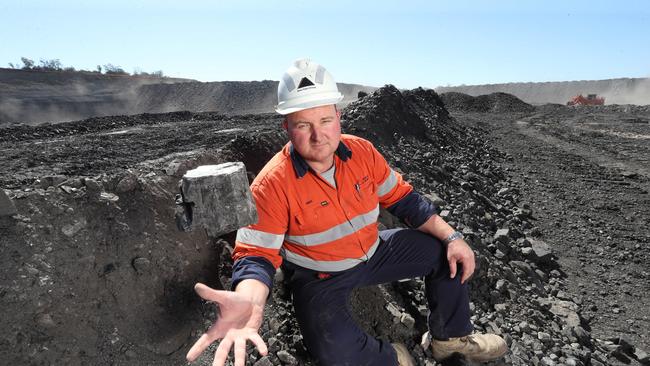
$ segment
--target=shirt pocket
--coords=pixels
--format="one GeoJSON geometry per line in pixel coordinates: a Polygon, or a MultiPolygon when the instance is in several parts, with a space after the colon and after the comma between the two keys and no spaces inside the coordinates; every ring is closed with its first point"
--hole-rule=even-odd
{"type": "Polygon", "coordinates": [[[323,201],[303,209],[294,215],[295,233],[301,236],[323,232],[337,225],[337,220],[340,215],[335,205],[328,201],[323,201]]]}
{"type": "Polygon", "coordinates": [[[364,182],[359,182],[354,185],[354,195],[358,202],[362,204],[363,207],[369,206],[373,206],[378,202],[378,198],[376,195],[376,189],[374,181],[371,179],[369,179],[364,182]]]}

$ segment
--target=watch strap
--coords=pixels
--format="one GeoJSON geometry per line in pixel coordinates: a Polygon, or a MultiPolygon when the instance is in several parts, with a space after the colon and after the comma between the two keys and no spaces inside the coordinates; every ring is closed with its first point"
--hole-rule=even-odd
{"type": "Polygon", "coordinates": [[[446,246],[447,245],[452,241],[459,239],[463,239],[464,237],[464,236],[461,232],[457,231],[455,231],[452,233],[443,240],[443,244],[446,246]]]}

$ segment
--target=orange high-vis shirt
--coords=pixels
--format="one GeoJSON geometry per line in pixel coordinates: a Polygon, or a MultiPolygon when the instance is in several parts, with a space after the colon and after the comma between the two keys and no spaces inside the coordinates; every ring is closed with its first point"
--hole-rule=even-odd
{"type": "Polygon", "coordinates": [[[413,190],[400,174],[391,169],[383,157],[368,140],[350,135],[341,135],[341,142],[335,156],[335,187],[310,169],[289,143],[269,161],[250,186],[256,205],[259,219],[257,223],[238,229],[233,257],[235,261],[243,257],[254,256],[266,258],[277,270],[283,259],[297,265],[317,271],[328,272],[345,270],[370,259],[379,244],[377,221],[380,206],[388,207],[398,202],[413,190]]]}

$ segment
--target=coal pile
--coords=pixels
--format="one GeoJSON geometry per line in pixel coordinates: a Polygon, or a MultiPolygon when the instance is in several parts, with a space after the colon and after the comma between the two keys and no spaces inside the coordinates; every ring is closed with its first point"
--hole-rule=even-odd
{"type": "Polygon", "coordinates": [[[402,136],[412,136],[425,138],[432,142],[441,142],[446,139],[455,139],[462,138],[452,122],[449,114],[445,108],[443,102],[435,91],[419,88],[402,93],[395,86],[388,85],[346,107],[341,127],[348,133],[365,137],[377,144],[390,145],[398,142],[402,136]]]}
{"type": "Polygon", "coordinates": [[[480,95],[475,97],[467,94],[456,92],[449,92],[440,94],[446,108],[450,111],[477,112],[494,112],[498,113],[511,112],[529,112],[534,111],[534,107],[513,95],[505,93],[499,92],[484,95],[480,95]]]}

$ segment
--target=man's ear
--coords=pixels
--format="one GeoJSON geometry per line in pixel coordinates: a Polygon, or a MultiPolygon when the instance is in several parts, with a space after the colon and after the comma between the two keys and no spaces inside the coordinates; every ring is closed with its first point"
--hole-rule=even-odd
{"type": "Polygon", "coordinates": [[[288,131],[288,122],[286,117],[285,117],[282,122],[282,128],[288,131]]]}

